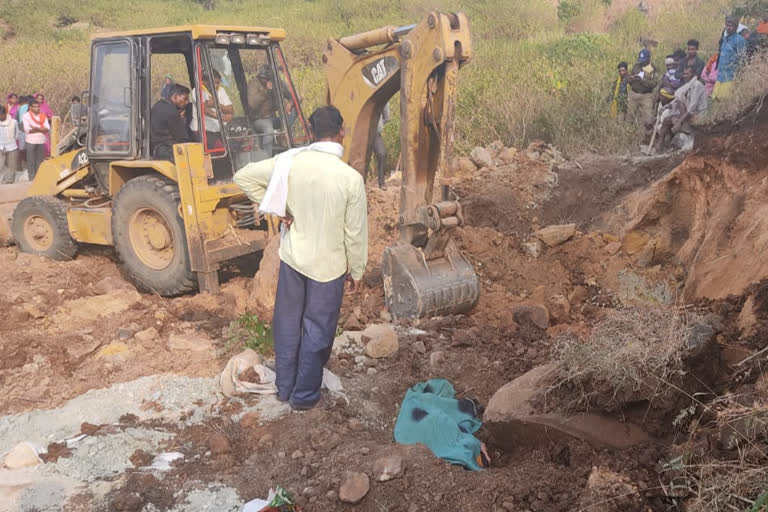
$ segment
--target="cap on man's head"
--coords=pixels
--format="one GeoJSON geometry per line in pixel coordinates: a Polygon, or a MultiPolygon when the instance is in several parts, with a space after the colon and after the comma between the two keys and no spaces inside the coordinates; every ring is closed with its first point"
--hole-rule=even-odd
{"type": "Polygon", "coordinates": [[[675,59],[672,57],[667,57],[665,60],[665,64],[668,65],[672,65],[676,63],[675,59]]]}
{"type": "Polygon", "coordinates": [[[644,62],[650,60],[651,56],[651,51],[647,49],[643,49],[639,52],[638,57],[638,62],[644,62]]]}

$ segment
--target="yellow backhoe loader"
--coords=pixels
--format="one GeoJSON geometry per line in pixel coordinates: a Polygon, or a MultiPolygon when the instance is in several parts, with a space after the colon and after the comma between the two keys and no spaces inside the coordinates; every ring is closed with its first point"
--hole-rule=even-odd
{"type": "MultiPolygon", "coordinates": [[[[76,129],[52,144],[61,154],[43,162],[24,199],[14,209],[11,230],[20,250],[59,259],[73,258],[79,243],[113,245],[129,278],[139,287],[163,295],[177,295],[196,289],[214,294],[218,289],[218,270],[222,262],[262,250],[277,228],[277,219],[256,217],[250,202],[232,181],[233,173],[244,165],[309,142],[309,131],[280,46],[286,32],[273,28],[195,25],[160,29],[97,34],[92,41],[90,85],[83,106],[72,116],[76,129]],[[173,162],[151,158],[149,134],[150,111],[167,74],[191,89],[191,109],[186,112],[191,142],[173,146],[173,162]],[[270,108],[254,107],[254,96],[270,97],[270,108]]],[[[474,272],[450,238],[451,230],[462,223],[461,208],[457,201],[431,202],[435,177],[442,168],[452,145],[457,70],[472,54],[465,17],[431,12],[417,25],[398,28],[390,27],[329,42],[323,58],[328,80],[328,100],[341,109],[347,123],[346,158],[357,170],[364,171],[381,109],[395,92],[401,91],[401,133],[403,184],[401,196],[400,241],[386,251],[382,268],[387,302],[396,319],[467,311],[477,302],[478,286],[474,272]]]]}

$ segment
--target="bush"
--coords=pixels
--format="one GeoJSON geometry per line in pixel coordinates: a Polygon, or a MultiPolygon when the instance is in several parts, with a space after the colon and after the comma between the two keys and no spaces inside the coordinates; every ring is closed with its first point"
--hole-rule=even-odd
{"type": "Polygon", "coordinates": [[[565,336],[558,339],[553,349],[553,358],[559,363],[560,373],[556,386],[564,386],[577,391],[580,397],[577,401],[576,407],[596,407],[607,411],[616,410],[628,402],[661,400],[673,387],[669,383],[677,380],[683,369],[682,358],[690,331],[689,322],[677,309],[668,307],[640,307],[610,312],[603,321],[594,328],[588,339],[580,340],[573,336],[565,336]]]}
{"type": "Polygon", "coordinates": [[[236,320],[232,321],[227,331],[226,338],[228,342],[246,347],[264,355],[268,355],[274,353],[274,341],[271,326],[260,321],[258,317],[254,314],[245,313],[236,320]]]}

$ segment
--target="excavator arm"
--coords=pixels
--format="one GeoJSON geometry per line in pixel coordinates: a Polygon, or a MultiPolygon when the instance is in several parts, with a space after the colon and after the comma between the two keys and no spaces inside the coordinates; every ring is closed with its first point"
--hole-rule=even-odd
{"type": "Polygon", "coordinates": [[[400,131],[402,182],[400,197],[399,240],[384,251],[382,268],[387,306],[395,319],[432,316],[467,312],[478,302],[479,286],[475,272],[452,238],[453,229],[463,224],[461,205],[448,199],[446,192],[437,203],[432,198],[437,174],[442,171],[453,149],[458,69],[471,58],[472,51],[468,22],[463,14],[448,14],[434,11],[428,13],[419,24],[405,27],[386,27],[328,42],[323,58],[327,81],[327,102],[339,108],[345,120],[345,157],[349,164],[363,174],[370,156],[379,118],[386,104],[396,92],[400,91],[400,131]]]}

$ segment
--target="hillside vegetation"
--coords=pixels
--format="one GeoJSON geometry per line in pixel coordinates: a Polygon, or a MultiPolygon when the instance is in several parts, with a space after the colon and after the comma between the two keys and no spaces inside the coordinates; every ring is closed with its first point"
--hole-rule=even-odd
{"type": "MultiPolygon", "coordinates": [[[[569,151],[624,151],[637,138],[632,126],[611,120],[606,103],[618,61],[632,62],[644,38],[658,41],[653,60],[663,69],[663,57],[692,37],[701,40],[703,59],[715,50],[724,14],[730,9],[729,0],[651,1],[648,13],[636,9],[636,2],[601,0],[400,0],[381,2],[374,0],[287,0],[280,2],[257,0],[215,0],[213,10],[207,10],[205,0],[134,0],[125,3],[112,0],[85,0],[78,3],[55,0],[6,0],[0,4],[0,87],[4,92],[46,92],[55,109],[62,109],[69,97],[87,88],[90,34],[97,31],[199,23],[281,26],[289,31],[285,47],[296,85],[305,97],[305,112],[322,103],[325,82],[319,63],[324,40],[391,24],[401,25],[416,22],[428,8],[466,12],[472,25],[475,58],[463,71],[460,81],[457,142],[459,152],[499,138],[507,145],[521,146],[533,139],[543,139],[569,151]]],[[[397,123],[391,123],[384,132],[389,146],[397,145],[397,123]]]]}

